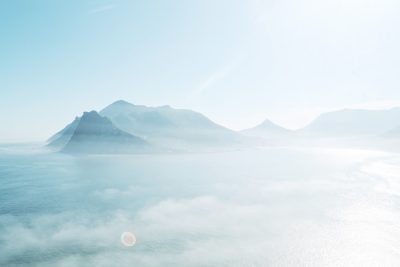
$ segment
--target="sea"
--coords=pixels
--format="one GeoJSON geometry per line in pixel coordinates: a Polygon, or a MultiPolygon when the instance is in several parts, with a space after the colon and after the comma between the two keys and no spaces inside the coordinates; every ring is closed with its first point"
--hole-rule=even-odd
{"type": "Polygon", "coordinates": [[[130,267],[134,266],[147,267],[195,267],[305,266],[310,267],[333,266],[400,266],[400,155],[392,152],[340,148],[308,147],[266,147],[211,153],[177,153],[124,155],[72,155],[49,152],[37,145],[16,145],[2,144],[0,148],[0,267],[30,266],[37,267],[130,267]],[[132,233],[134,243],[128,245],[122,241],[123,233],[132,233]]]}

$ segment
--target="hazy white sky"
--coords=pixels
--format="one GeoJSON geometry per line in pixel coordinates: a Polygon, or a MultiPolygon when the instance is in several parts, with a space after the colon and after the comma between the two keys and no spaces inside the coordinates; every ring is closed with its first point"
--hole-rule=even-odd
{"type": "Polygon", "coordinates": [[[216,122],[235,130],[253,126],[266,118],[289,128],[301,127],[323,111],[346,107],[379,108],[400,105],[399,75],[400,69],[400,2],[392,0],[298,0],[234,1],[230,0],[164,1],[96,0],[84,1],[21,0],[17,1],[1,1],[0,6],[0,141],[21,141],[45,139],[85,110],[99,109],[119,98],[136,104],[155,105],[169,104],[174,107],[193,109],[204,114],[216,122]]]}

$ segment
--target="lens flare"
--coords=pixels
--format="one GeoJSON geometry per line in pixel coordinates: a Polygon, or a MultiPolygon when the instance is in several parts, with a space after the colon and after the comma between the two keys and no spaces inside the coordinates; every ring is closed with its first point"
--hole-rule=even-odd
{"type": "Polygon", "coordinates": [[[121,235],[121,241],[123,245],[129,247],[134,246],[136,242],[136,238],[134,234],[130,232],[123,232],[121,235]]]}

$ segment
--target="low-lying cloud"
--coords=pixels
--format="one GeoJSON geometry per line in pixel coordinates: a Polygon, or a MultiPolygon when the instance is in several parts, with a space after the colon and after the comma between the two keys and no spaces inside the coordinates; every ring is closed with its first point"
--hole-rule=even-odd
{"type": "MultiPolygon", "coordinates": [[[[392,155],[384,157],[366,157],[362,160],[357,159],[347,160],[347,167],[337,171],[310,173],[303,178],[304,174],[293,172],[291,177],[263,180],[258,177],[231,181],[218,179],[214,182],[207,181],[209,194],[196,194],[189,196],[171,196],[160,199],[150,199],[137,209],[125,204],[121,209],[100,210],[80,209],[54,213],[34,213],[21,216],[3,214],[0,218],[0,266],[62,267],[67,266],[100,267],[109,266],[298,266],[303,264],[309,266],[373,266],[379,263],[383,266],[393,266],[400,261],[396,248],[399,244],[400,236],[396,224],[400,219],[394,202],[397,196],[394,192],[382,189],[387,183],[389,188],[395,188],[399,185],[394,178],[398,172],[398,159],[392,155]],[[120,234],[126,231],[132,231],[138,240],[135,246],[128,248],[120,243],[120,234]]],[[[135,202],[136,198],[146,196],[146,190],[152,190],[141,186],[94,188],[90,195],[91,201],[98,200],[99,205],[110,203],[135,202]]]]}

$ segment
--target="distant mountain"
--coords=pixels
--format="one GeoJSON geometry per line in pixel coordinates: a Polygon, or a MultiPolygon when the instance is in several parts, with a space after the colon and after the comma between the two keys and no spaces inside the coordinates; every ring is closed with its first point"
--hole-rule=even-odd
{"type": "Polygon", "coordinates": [[[331,112],[321,114],[320,116],[303,129],[297,131],[298,133],[313,136],[336,137],[344,137],[371,136],[380,135],[393,129],[396,127],[400,126],[400,108],[391,108],[393,109],[381,110],[371,110],[351,109],[347,109],[331,112]]]}
{"type": "Polygon", "coordinates": [[[243,137],[238,133],[228,129],[213,122],[203,115],[194,111],[182,109],[174,109],[169,106],[153,107],[149,107],[141,105],[135,105],[125,101],[120,100],[113,103],[100,111],[100,114],[108,118],[119,128],[127,132],[138,136],[158,145],[183,148],[192,146],[223,145],[243,142],[243,137]]]}
{"type": "Polygon", "coordinates": [[[95,110],[90,112],[86,112],[79,118],[77,118],[70,124],[50,139],[52,140],[48,146],[56,147],[66,142],[60,151],[71,153],[83,153],[87,154],[94,153],[98,154],[109,153],[131,153],[145,150],[150,146],[147,142],[140,138],[119,129],[107,118],[100,116],[95,110]]]}
{"type": "Polygon", "coordinates": [[[293,133],[293,131],[284,128],[274,123],[267,119],[262,122],[262,123],[255,127],[243,130],[240,132],[242,133],[249,136],[268,138],[272,138],[281,136],[285,136],[293,133]]]}

